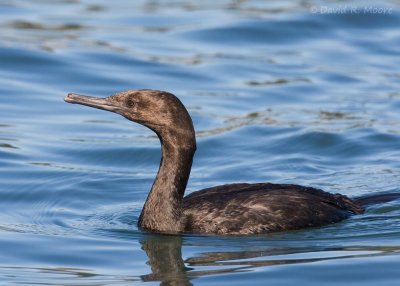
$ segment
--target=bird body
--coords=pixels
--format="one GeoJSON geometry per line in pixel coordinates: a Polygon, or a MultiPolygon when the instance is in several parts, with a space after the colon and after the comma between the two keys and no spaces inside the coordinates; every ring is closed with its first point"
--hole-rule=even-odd
{"type": "MultiPolygon", "coordinates": [[[[67,102],[85,105],[117,113],[134,122],[144,125],[152,130],[158,135],[162,148],[162,156],[158,172],[140,215],[138,222],[140,228],[156,232],[169,233],[241,234],[255,234],[300,229],[310,227],[316,227],[338,222],[354,214],[364,213],[363,205],[341,194],[331,194],[318,189],[296,185],[263,183],[250,184],[242,183],[223,185],[193,192],[184,197],[184,193],[187,185],[196,148],[195,134],[191,117],[179,99],[170,93],[156,90],[129,90],[104,98],[91,97],[74,94],[69,94],[64,98],[67,102]]],[[[358,201],[367,203],[374,200],[368,199],[358,201]]]]}
{"type": "Polygon", "coordinates": [[[348,198],[339,194],[331,194],[318,189],[296,185],[263,183],[249,184],[248,183],[223,185],[191,193],[183,199],[183,211],[185,219],[185,231],[199,233],[236,234],[254,234],[287,230],[292,230],[310,227],[315,227],[337,222],[347,218],[352,214],[362,213],[363,209],[348,198]]]}

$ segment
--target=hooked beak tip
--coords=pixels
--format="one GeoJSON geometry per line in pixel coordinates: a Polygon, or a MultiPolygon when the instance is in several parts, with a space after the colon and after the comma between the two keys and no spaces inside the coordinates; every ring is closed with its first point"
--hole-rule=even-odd
{"type": "Polygon", "coordinates": [[[73,97],[74,95],[73,93],[69,93],[64,97],[64,101],[70,103],[74,102],[73,101],[73,97]]]}

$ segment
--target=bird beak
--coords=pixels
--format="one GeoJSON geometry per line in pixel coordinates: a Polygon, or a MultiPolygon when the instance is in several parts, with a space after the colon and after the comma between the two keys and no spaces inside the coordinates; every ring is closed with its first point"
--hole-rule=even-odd
{"type": "Polygon", "coordinates": [[[87,96],[71,93],[70,93],[64,98],[65,102],[66,102],[74,104],[79,104],[88,106],[96,108],[113,112],[117,112],[121,108],[110,102],[108,98],[99,98],[95,97],[87,96]]]}

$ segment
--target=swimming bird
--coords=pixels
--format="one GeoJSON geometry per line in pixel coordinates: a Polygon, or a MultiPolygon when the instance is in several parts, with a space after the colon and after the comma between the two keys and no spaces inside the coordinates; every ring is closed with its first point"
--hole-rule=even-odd
{"type": "Polygon", "coordinates": [[[117,113],[134,122],[144,125],[156,133],[161,143],[162,156],[158,172],[145,203],[138,221],[139,228],[155,232],[166,233],[229,234],[255,234],[300,229],[310,227],[316,227],[338,222],[354,214],[364,213],[364,206],[372,202],[368,198],[352,199],[344,195],[329,193],[315,188],[289,184],[255,183],[236,183],[217,186],[193,192],[184,197],[185,191],[191,170],[193,157],[196,150],[196,142],[195,133],[191,117],[182,102],[173,94],[163,91],[142,89],[124,91],[105,98],[100,98],[69,93],[65,98],[66,102],[88,106],[117,113]]]}

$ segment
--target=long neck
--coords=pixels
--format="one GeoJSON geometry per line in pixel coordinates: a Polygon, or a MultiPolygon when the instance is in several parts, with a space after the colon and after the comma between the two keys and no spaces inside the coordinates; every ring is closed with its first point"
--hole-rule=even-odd
{"type": "Polygon", "coordinates": [[[162,157],[159,170],[139,218],[138,226],[152,231],[174,233],[183,231],[182,219],[182,205],[183,197],[189,177],[194,153],[196,149],[194,135],[192,140],[195,144],[186,144],[189,142],[184,142],[184,144],[172,144],[164,138],[160,137],[162,146],[162,157]]]}

